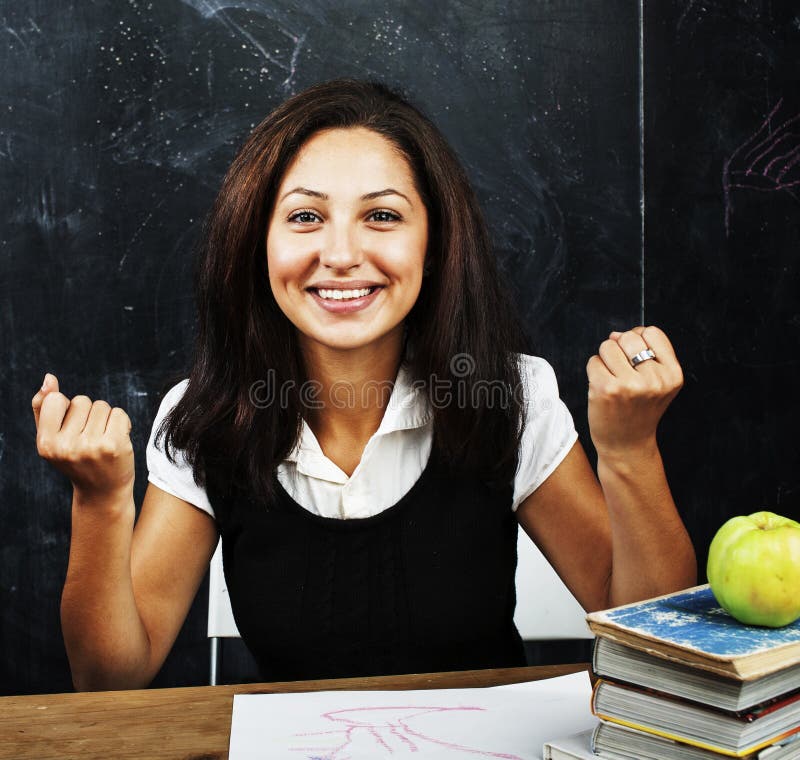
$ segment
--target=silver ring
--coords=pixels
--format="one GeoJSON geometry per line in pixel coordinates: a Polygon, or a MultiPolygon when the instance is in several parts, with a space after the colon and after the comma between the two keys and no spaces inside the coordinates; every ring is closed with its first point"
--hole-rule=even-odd
{"type": "Polygon", "coordinates": [[[633,367],[635,367],[639,364],[645,361],[656,358],[655,352],[652,349],[648,348],[641,351],[631,358],[630,362],[633,367]]]}

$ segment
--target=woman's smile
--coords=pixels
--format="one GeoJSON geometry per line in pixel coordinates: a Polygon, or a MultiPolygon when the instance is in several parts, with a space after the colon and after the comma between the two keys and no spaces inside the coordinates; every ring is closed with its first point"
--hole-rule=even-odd
{"type": "Polygon", "coordinates": [[[374,303],[378,296],[381,288],[377,287],[357,289],[352,288],[343,290],[337,289],[309,289],[308,291],[319,305],[328,312],[336,314],[347,314],[364,309],[374,303]]]}

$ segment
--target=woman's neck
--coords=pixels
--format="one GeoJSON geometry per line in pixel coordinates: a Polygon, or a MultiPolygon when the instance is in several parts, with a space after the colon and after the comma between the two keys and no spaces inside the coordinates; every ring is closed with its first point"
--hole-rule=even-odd
{"type": "Polygon", "coordinates": [[[363,445],[379,427],[392,392],[403,353],[403,331],[402,326],[376,343],[358,349],[338,350],[317,344],[302,347],[309,380],[315,384],[315,402],[306,414],[306,420],[319,441],[339,442],[353,446],[363,445]]]}

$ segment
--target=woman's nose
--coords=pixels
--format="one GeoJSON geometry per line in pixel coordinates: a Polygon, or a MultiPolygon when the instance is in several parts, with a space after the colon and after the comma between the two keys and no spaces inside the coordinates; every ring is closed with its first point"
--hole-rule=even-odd
{"type": "Polygon", "coordinates": [[[361,248],[356,230],[348,225],[329,225],[327,234],[320,252],[320,264],[335,269],[348,269],[361,263],[363,259],[361,248]]]}

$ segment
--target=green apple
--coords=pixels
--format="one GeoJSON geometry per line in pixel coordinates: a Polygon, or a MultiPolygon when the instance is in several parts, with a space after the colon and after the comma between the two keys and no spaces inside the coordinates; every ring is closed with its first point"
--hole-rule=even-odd
{"type": "Polygon", "coordinates": [[[747,516],[733,517],[721,526],[714,537],[710,546],[707,567],[708,580],[716,600],[728,613],[745,624],[779,627],[788,625],[800,617],[800,522],[766,511],[760,511],[747,516]]]}

